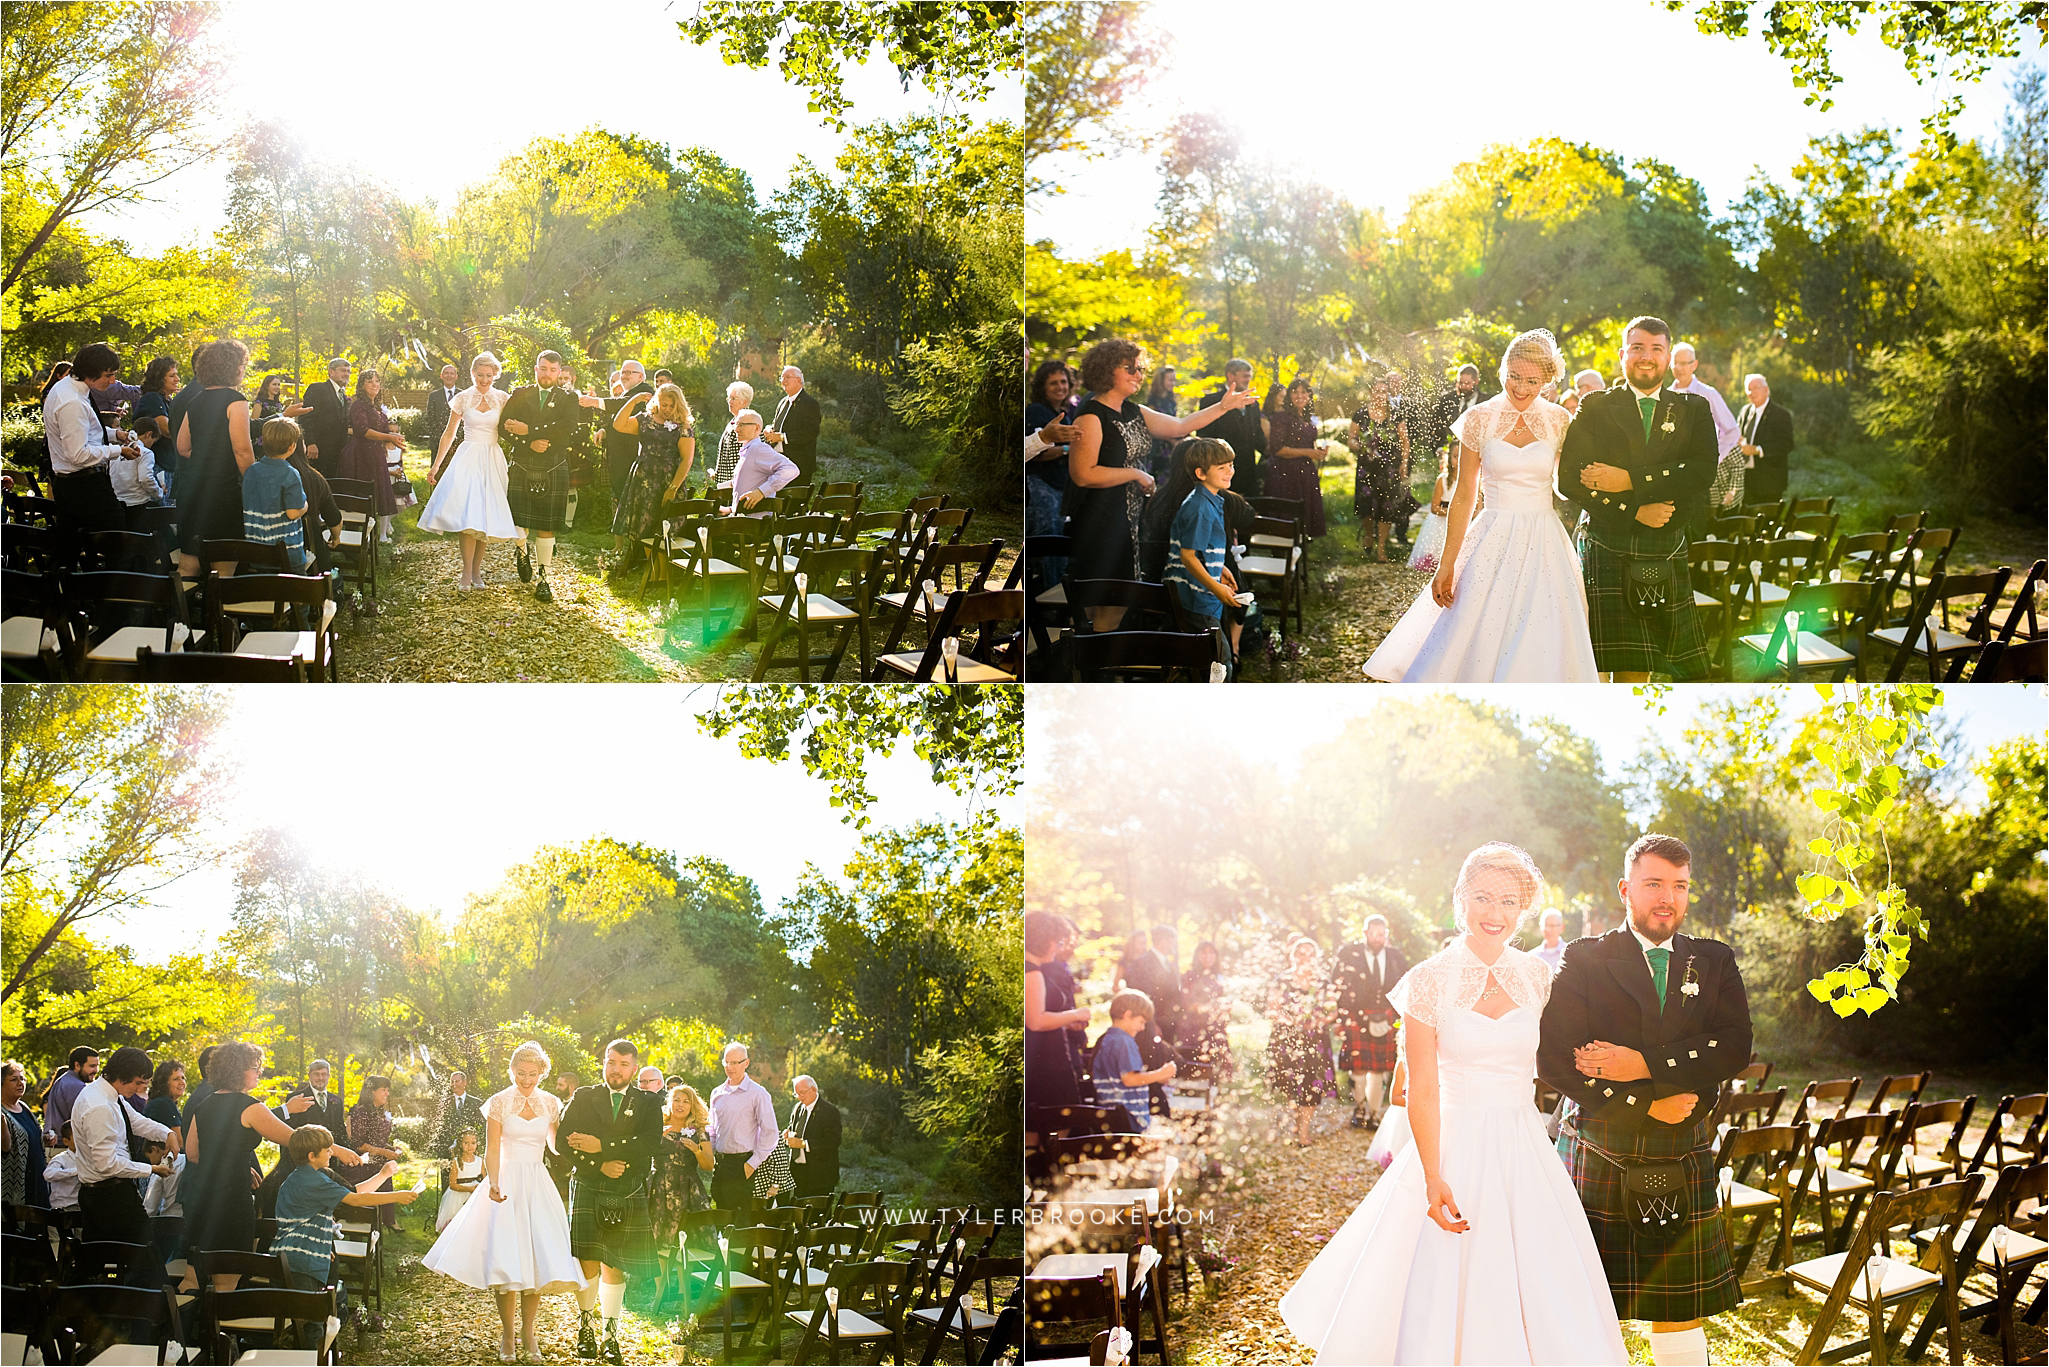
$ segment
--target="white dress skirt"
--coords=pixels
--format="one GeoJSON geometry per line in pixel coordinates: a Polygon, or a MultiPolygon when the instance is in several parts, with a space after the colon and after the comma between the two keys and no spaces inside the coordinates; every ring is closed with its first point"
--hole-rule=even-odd
{"type": "Polygon", "coordinates": [[[493,1097],[486,1115],[501,1121],[498,1184],[506,1200],[492,1201],[487,1185],[465,1201],[422,1260],[424,1266],[472,1287],[497,1292],[519,1291],[553,1294],[577,1291],[587,1283],[578,1260],[571,1255],[567,1211],[542,1159],[561,1104],[555,1097],[535,1093],[541,1109],[535,1118],[520,1117],[516,1104],[505,1104],[505,1091],[493,1097]]]}
{"type": "MultiPolygon", "coordinates": [[[[437,1232],[445,1230],[465,1204],[476,1191],[460,1191],[452,1187],[442,1192],[435,1225],[437,1232]]],[[[466,1163],[458,1164],[451,1178],[467,1182],[480,1182],[485,1172],[484,1158],[480,1155],[466,1163]]]]}
{"type": "Polygon", "coordinates": [[[1469,1229],[1455,1235],[1427,1218],[1422,1164],[1412,1143],[1395,1152],[1391,1165],[1279,1304],[1282,1317],[1295,1336],[1316,1349],[1319,1364],[1620,1364],[1629,1361],[1602,1263],[1577,1192],[1544,1132],[1543,1118],[1529,1103],[1541,1009],[1519,1005],[1497,1020],[1464,1008],[1447,1012],[1440,1022],[1440,1170],[1469,1229]]]}
{"type": "Polygon", "coordinates": [[[417,526],[426,531],[479,533],[490,539],[516,539],[518,534],[510,511],[508,497],[508,464],[498,440],[498,423],[505,399],[501,397],[480,404],[475,389],[458,394],[452,409],[462,418],[462,440],[443,467],[440,478],[421,513],[417,526]]]}
{"type": "Polygon", "coordinates": [[[1408,569],[1434,573],[1439,566],[1441,554],[1447,540],[1448,520],[1445,515],[1433,511],[1427,513],[1423,525],[1416,538],[1412,552],[1407,562],[1408,569]]]}

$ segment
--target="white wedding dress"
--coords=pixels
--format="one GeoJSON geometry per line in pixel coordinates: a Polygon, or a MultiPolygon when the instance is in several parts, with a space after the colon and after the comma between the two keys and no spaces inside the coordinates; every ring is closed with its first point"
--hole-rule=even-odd
{"type": "Polygon", "coordinates": [[[1499,396],[1469,409],[1453,426],[1462,444],[1480,452],[1479,488],[1485,504],[1469,523],[1454,569],[1454,600],[1451,608],[1438,607],[1427,586],[1364,666],[1366,676],[1388,682],[1597,682],[1583,579],[1571,538],[1553,508],[1553,486],[1558,453],[1571,414],[1540,399],[1519,415],[1499,396]],[[1520,447],[1506,439],[1524,419],[1536,439],[1520,447]]]}
{"type": "Polygon", "coordinates": [[[464,1204],[421,1261],[424,1266],[479,1290],[554,1293],[575,1292],[586,1283],[578,1260],[571,1255],[567,1212],[543,1161],[561,1112],[560,1099],[538,1090],[533,1095],[537,1113],[531,1118],[520,1115],[521,1097],[509,1087],[493,1096],[485,1106],[486,1119],[499,1121],[498,1185],[506,1199],[501,1203],[490,1198],[488,1181],[464,1204]]]}
{"type": "Polygon", "coordinates": [[[1279,1304],[1293,1334],[1316,1349],[1319,1364],[1620,1364],[1629,1361],[1600,1257],[1575,1189],[1532,1102],[1540,1019],[1552,980],[1547,964],[1506,947],[1493,972],[1516,1006],[1496,1020],[1473,1011],[1489,969],[1461,941],[1406,974],[1389,997],[1405,1019],[1431,1024],[1439,1033],[1440,1172],[1470,1229],[1458,1235],[1441,1229],[1427,1217],[1424,1177],[1417,1148],[1408,1144],[1279,1304]]]}
{"type": "Polygon", "coordinates": [[[509,509],[507,461],[499,442],[498,429],[501,412],[509,396],[494,389],[482,400],[473,386],[456,397],[450,409],[461,416],[462,440],[446,462],[441,477],[420,516],[418,525],[423,531],[480,533],[491,539],[517,539],[517,531],[509,509]]]}

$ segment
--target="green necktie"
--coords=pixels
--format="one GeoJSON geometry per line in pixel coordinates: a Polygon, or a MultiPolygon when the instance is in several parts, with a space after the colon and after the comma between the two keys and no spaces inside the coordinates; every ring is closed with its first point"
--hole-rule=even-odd
{"type": "Polygon", "coordinates": [[[1650,438],[1656,399],[1638,394],[1637,401],[1642,420],[1644,435],[1647,441],[1650,438]]]}
{"type": "MultiPolygon", "coordinates": [[[[615,1121],[620,1115],[625,1097],[624,1093],[612,1093],[612,1103],[613,1117],[615,1121]]],[[[1659,973],[1660,994],[1662,1004],[1663,986],[1663,971],[1661,965],[1659,973]]]]}
{"type": "Polygon", "coordinates": [[[1649,948],[1646,952],[1653,975],[1661,1010],[1665,1007],[1667,993],[1667,978],[1668,962],[1672,952],[1667,948],[1649,948]]]}

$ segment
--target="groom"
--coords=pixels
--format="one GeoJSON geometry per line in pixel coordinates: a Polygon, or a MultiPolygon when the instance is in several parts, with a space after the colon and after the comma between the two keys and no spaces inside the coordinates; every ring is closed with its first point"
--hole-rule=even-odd
{"type": "Polygon", "coordinates": [[[1706,676],[1709,659],[1694,607],[1687,557],[1686,523],[1705,511],[1720,459],[1713,410],[1703,397],[1664,386],[1672,333],[1663,319],[1641,315],[1627,324],[1621,356],[1624,378],[1608,389],[1587,394],[1562,443],[1557,471],[1557,493],[1582,508],[1578,531],[1591,638],[1597,667],[1618,682],[1644,682],[1657,670],[1683,681],[1706,676]]]}
{"type": "Polygon", "coordinates": [[[534,597],[543,602],[554,601],[548,577],[556,534],[566,526],[570,481],[569,461],[579,434],[582,408],[603,407],[596,395],[576,395],[557,391],[563,372],[563,359],[553,350],[543,350],[536,359],[536,385],[517,388],[505,403],[500,422],[508,464],[508,505],[519,539],[514,553],[521,582],[537,579],[534,597]]]}
{"type": "Polygon", "coordinates": [[[661,1142],[665,1093],[641,1091],[635,1084],[641,1064],[636,1045],[621,1038],[608,1044],[603,1059],[603,1083],[577,1089],[559,1123],[572,1180],[570,1223],[571,1254],[580,1260],[587,1287],[579,1293],[578,1357],[593,1358],[601,1355],[593,1322],[593,1306],[603,1306],[603,1360],[615,1366],[624,1363],[616,1332],[629,1276],[651,1276],[657,1271],[647,1180],[661,1142]]]}
{"type": "Polygon", "coordinates": [[[1690,897],[1690,850],[1675,837],[1647,833],[1629,846],[1618,890],[1627,915],[1623,926],[1601,937],[1579,939],[1567,947],[1542,1018],[1537,1062],[1540,1079],[1567,1098],[1561,1110],[1561,1148],[1597,1243],[1619,1318],[1650,1320],[1653,1361],[1659,1364],[1707,1364],[1703,1318],[1736,1306],[1741,1295],[1716,1197],[1713,1114],[1717,1091],[1749,1062],[1752,1032],[1744,989],[1732,951],[1720,942],[1678,934],[1690,897]],[[1677,1163],[1684,1168],[1687,1211],[1673,1232],[1652,1232],[1628,1219],[1622,1164],[1677,1163]]]}

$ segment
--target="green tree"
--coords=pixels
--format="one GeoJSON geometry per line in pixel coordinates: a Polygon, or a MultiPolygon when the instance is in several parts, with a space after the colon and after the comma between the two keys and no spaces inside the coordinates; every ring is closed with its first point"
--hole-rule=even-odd
{"type": "MultiPolygon", "coordinates": [[[[1026,65],[1025,149],[1030,163],[1054,153],[1071,152],[1094,158],[1133,139],[1113,118],[1122,103],[1138,94],[1166,58],[1167,37],[1145,21],[1149,6],[1141,0],[1025,0],[1023,30],[1026,65]]],[[[1060,192],[1058,186],[1034,172],[1028,187],[1034,193],[1060,192]]]]}
{"type": "Polygon", "coordinates": [[[684,39],[699,46],[716,41],[725,63],[763,69],[773,60],[785,81],[808,92],[807,108],[836,130],[844,131],[852,101],[844,94],[844,65],[864,65],[879,43],[907,91],[914,80],[942,98],[971,102],[986,99],[999,75],[1017,67],[1023,58],[1017,5],[1009,0],[950,0],[942,5],[911,0],[854,0],[850,3],[798,0],[740,3],[736,0],[703,0],[695,17],[678,23],[684,39]]]}
{"type": "Polygon", "coordinates": [[[89,922],[146,907],[154,893],[211,857],[214,848],[208,818],[226,790],[231,771],[211,749],[225,717],[225,702],[212,691],[113,686],[21,685],[0,690],[0,875],[6,919],[43,927],[36,935],[8,943],[2,1001],[32,985],[61,938],[89,922]]]}

